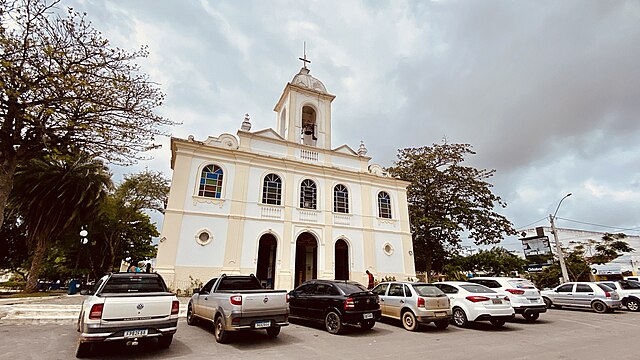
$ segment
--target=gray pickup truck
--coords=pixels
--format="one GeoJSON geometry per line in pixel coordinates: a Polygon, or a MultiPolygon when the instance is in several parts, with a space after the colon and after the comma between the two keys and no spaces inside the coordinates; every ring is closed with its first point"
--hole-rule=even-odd
{"type": "Polygon", "coordinates": [[[277,337],[281,327],[288,325],[289,309],[287,290],[269,290],[263,289],[259,280],[253,275],[239,275],[227,276],[223,274],[221,277],[211,279],[200,289],[195,289],[192,297],[189,302],[187,310],[187,323],[194,326],[198,320],[211,321],[214,325],[215,340],[220,343],[225,343],[229,341],[229,332],[243,330],[254,330],[265,329],[269,337],[277,337]]]}

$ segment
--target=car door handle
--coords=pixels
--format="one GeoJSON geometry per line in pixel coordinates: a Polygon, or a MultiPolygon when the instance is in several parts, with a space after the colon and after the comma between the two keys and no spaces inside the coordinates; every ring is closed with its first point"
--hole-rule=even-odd
{"type": "Polygon", "coordinates": [[[208,297],[205,297],[204,299],[205,301],[208,300],[208,297]]]}
{"type": "Polygon", "coordinates": [[[400,303],[404,304],[406,302],[404,300],[400,300],[400,303]]]}
{"type": "Polygon", "coordinates": [[[586,295],[592,296],[596,295],[594,293],[590,293],[586,295]]]}
{"type": "Polygon", "coordinates": [[[384,302],[384,298],[383,300],[381,297],[380,302],[384,302]]]}

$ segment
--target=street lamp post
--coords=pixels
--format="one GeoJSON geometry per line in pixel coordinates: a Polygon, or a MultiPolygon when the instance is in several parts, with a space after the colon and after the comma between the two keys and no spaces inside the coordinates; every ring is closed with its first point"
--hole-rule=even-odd
{"type": "Polygon", "coordinates": [[[555,224],[556,215],[563,200],[572,195],[572,193],[569,193],[563,197],[560,201],[553,215],[550,214],[549,217],[552,232],[554,236],[556,248],[560,264],[563,280],[563,282],[568,282],[569,280],[567,268],[565,263],[563,254],[557,232],[555,224]]]}

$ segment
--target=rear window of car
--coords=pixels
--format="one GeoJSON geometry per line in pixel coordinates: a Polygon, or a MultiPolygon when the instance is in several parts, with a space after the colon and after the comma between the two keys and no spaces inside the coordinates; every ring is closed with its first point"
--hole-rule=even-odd
{"type": "Polygon", "coordinates": [[[624,281],[620,283],[622,288],[625,289],[640,289],[640,282],[629,280],[628,281],[624,281]]]}
{"type": "Polygon", "coordinates": [[[509,285],[518,289],[535,289],[535,288],[534,284],[527,280],[523,279],[511,279],[513,280],[508,280],[509,285]]]}
{"type": "Polygon", "coordinates": [[[247,276],[245,277],[226,277],[221,280],[218,286],[217,290],[225,291],[228,290],[256,290],[263,289],[258,279],[252,276],[247,276]]]}
{"type": "Polygon", "coordinates": [[[461,288],[471,293],[495,293],[495,291],[485,286],[477,284],[467,284],[463,285],[460,285],[461,288]]]}
{"type": "Polygon", "coordinates": [[[369,290],[365,288],[365,287],[359,284],[351,283],[335,283],[335,285],[339,288],[347,295],[360,292],[365,292],[369,290]]]}
{"type": "Polygon", "coordinates": [[[152,277],[131,275],[126,277],[111,277],[106,283],[101,292],[104,293],[142,293],[161,292],[165,292],[166,289],[160,277],[152,277]]]}
{"type": "Polygon", "coordinates": [[[613,289],[603,284],[595,284],[599,287],[604,291],[606,292],[610,292],[614,290],[613,289]]]}
{"type": "Polygon", "coordinates": [[[446,296],[443,291],[442,291],[435,286],[433,285],[428,285],[425,284],[421,285],[413,285],[414,290],[421,296],[428,297],[435,297],[446,296]]]}

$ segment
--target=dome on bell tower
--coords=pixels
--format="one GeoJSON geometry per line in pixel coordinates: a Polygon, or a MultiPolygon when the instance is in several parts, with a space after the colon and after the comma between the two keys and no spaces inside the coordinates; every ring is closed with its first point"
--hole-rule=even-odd
{"type": "Polygon", "coordinates": [[[324,94],[329,94],[326,88],[322,82],[309,74],[310,70],[305,67],[300,69],[299,73],[295,75],[291,82],[291,84],[317,92],[324,94]]]}

